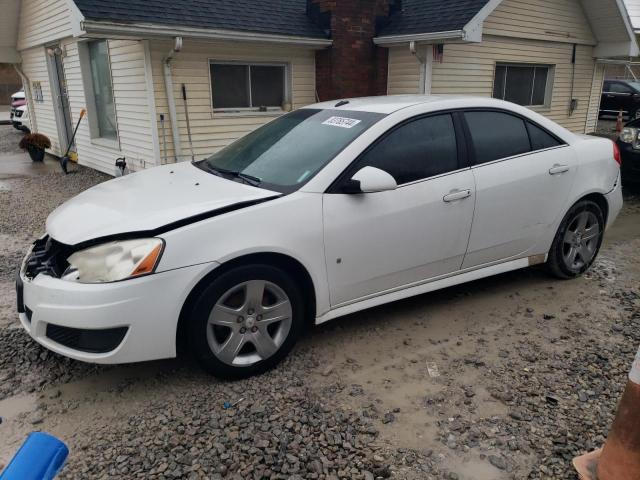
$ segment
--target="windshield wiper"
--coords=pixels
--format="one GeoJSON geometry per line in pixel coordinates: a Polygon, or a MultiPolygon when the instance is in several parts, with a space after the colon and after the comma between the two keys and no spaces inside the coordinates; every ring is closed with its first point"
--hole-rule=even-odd
{"type": "Polygon", "coordinates": [[[253,186],[257,186],[263,182],[260,178],[251,175],[236,171],[225,169],[221,167],[215,167],[210,165],[205,162],[207,167],[212,173],[216,173],[224,175],[228,175],[242,180],[246,183],[253,186]]]}

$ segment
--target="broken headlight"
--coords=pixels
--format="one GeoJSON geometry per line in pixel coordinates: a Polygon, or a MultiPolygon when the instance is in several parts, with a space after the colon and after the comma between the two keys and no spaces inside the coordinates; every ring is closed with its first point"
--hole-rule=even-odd
{"type": "Polygon", "coordinates": [[[159,261],[164,245],[163,240],[156,238],[115,241],[88,248],[74,253],[66,260],[69,264],[61,279],[81,283],[104,283],[118,281],[153,273],[159,261]]]}

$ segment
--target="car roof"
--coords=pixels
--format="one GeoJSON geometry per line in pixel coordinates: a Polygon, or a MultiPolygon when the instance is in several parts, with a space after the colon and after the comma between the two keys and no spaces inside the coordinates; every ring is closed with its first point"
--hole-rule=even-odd
{"type": "Polygon", "coordinates": [[[513,104],[499,100],[486,97],[455,95],[389,95],[369,97],[350,98],[327,101],[307,106],[303,108],[371,112],[385,114],[390,114],[402,109],[419,105],[428,106],[430,110],[437,110],[450,108],[473,107],[479,107],[510,108],[513,104]]]}

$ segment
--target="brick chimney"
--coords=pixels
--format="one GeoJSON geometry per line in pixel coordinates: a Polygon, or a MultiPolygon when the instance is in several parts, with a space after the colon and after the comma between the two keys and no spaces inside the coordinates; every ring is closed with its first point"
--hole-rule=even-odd
{"type": "Polygon", "coordinates": [[[307,14],[328,33],[333,42],[332,47],[316,52],[316,86],[318,95],[321,101],[340,98],[379,95],[386,95],[387,85],[388,49],[375,46],[373,42],[377,28],[388,18],[390,11],[400,1],[396,0],[307,0],[307,14]]]}

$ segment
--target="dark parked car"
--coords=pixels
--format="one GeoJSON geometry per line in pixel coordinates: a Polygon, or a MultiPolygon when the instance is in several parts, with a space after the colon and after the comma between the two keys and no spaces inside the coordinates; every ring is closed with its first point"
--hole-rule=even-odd
{"type": "Polygon", "coordinates": [[[600,108],[600,115],[617,115],[621,109],[624,116],[630,119],[635,119],[640,118],[640,82],[629,81],[625,80],[605,80],[603,88],[602,98],[600,108]]]}
{"type": "Polygon", "coordinates": [[[640,184],[640,119],[636,119],[626,124],[616,142],[621,152],[622,160],[621,174],[623,183],[628,184],[640,184]]]}

